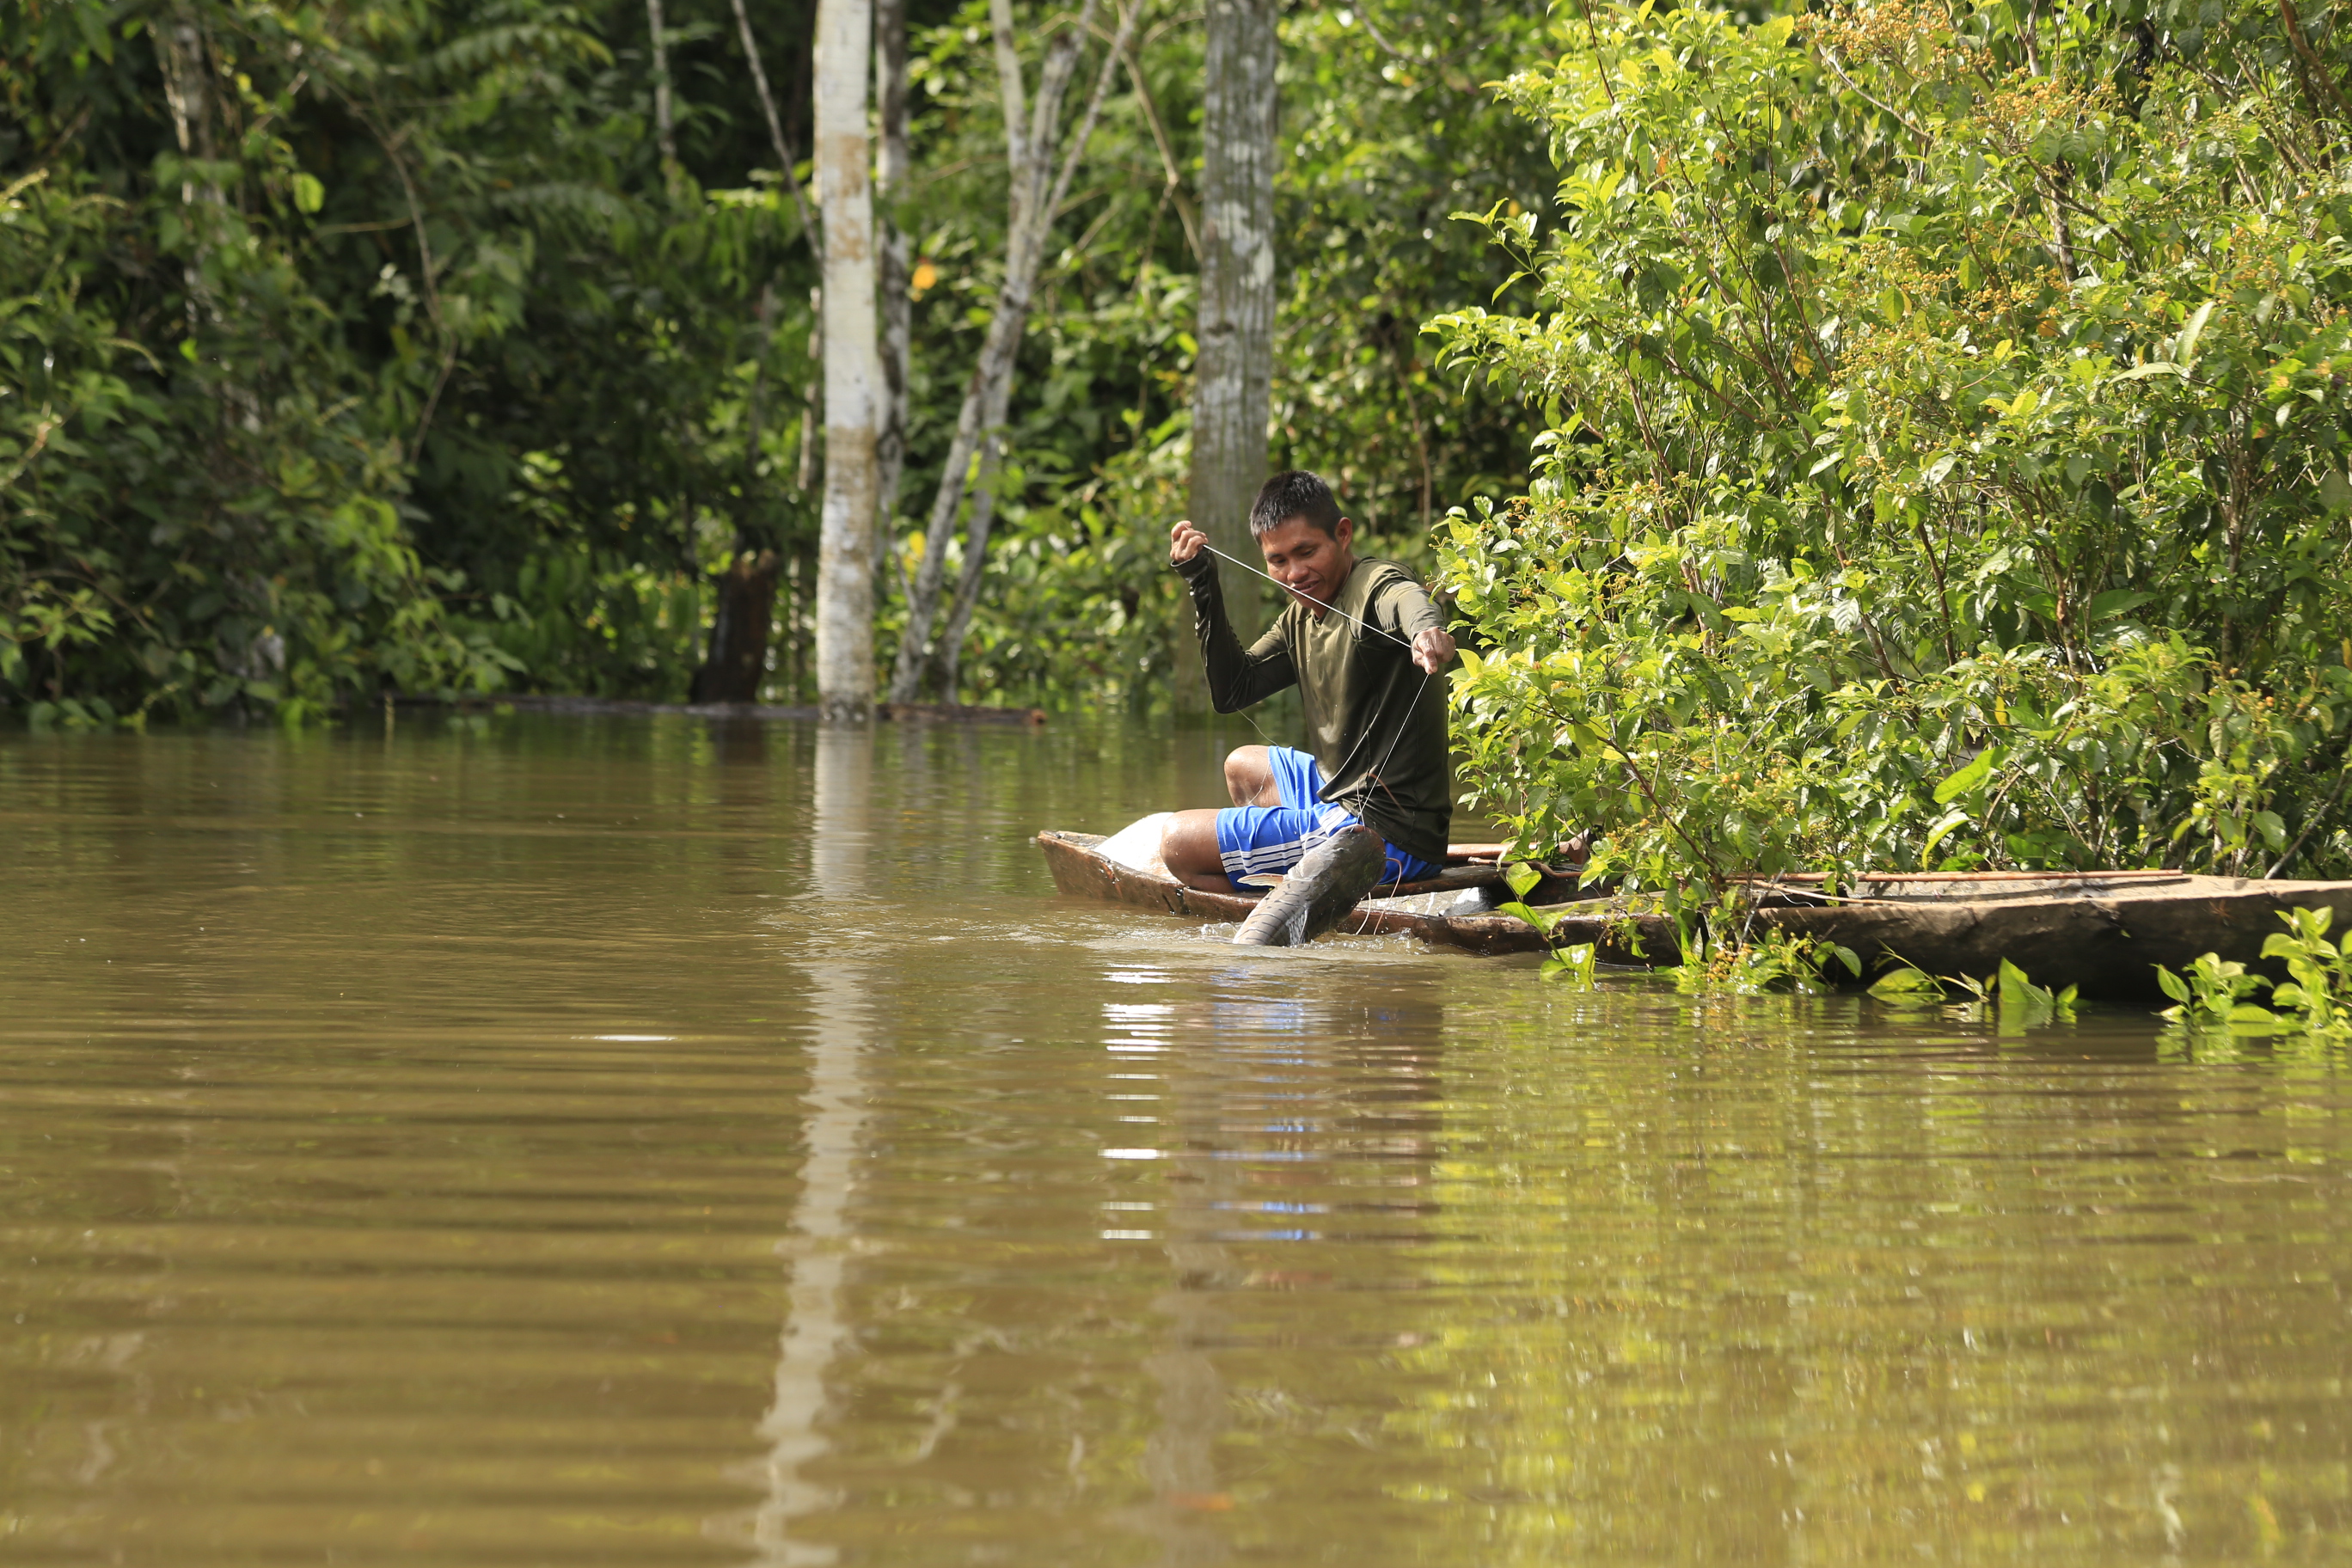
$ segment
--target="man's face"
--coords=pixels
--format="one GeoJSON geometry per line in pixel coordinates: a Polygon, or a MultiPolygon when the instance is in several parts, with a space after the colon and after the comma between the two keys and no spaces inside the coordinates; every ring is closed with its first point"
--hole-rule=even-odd
{"type": "Polygon", "coordinates": [[[1269,574],[1320,617],[1323,605],[1333,602],[1353,567],[1351,520],[1341,518],[1330,534],[1302,518],[1292,517],[1258,538],[1269,574]]]}

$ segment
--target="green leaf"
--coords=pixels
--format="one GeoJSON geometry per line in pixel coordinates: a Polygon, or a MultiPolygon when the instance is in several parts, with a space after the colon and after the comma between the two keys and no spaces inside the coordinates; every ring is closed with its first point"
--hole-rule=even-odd
{"type": "Polygon", "coordinates": [[[1957,808],[1948,812],[1933,825],[1921,851],[1921,859],[1923,864],[1931,859],[1938,844],[1952,832],[1970,822],[1971,818],[1968,812],[1957,808]]]}
{"type": "Polygon", "coordinates": [[[1925,1005],[1941,1003],[1945,994],[1942,984],[1923,971],[1907,965],[1891,971],[1869,986],[1867,994],[1879,1001],[1898,1005],[1925,1005]]]}
{"type": "Polygon", "coordinates": [[[1542,879],[1542,871],[1534,865],[1525,862],[1515,862],[1505,870],[1505,880],[1515,895],[1524,899],[1542,879]]]}
{"type": "Polygon", "coordinates": [[[2096,594],[2090,602],[2089,612],[2093,621],[2108,619],[2154,601],[2158,595],[2149,592],[2116,589],[2096,594]]]}
{"type": "Polygon", "coordinates": [[[1953,799],[1976,788],[1983,783],[1995,766],[1999,749],[1987,744],[1973,759],[1937,785],[1933,797],[1937,805],[1948,805],[1953,799]]]}
{"type": "Polygon", "coordinates": [[[2192,360],[2198,342],[2218,302],[2210,299],[2193,313],[2175,341],[2174,360],[2185,365],[2192,360]]]}
{"type": "Polygon", "coordinates": [[[1497,912],[1514,916],[1547,937],[1563,916],[1559,913],[1549,913],[1534,910],[1521,902],[1515,900],[1497,905],[1497,912]]]}
{"type": "Polygon", "coordinates": [[[306,214],[316,214],[323,206],[324,190],[322,183],[314,176],[306,173],[299,173],[294,175],[292,183],[294,201],[298,210],[306,214]]]}

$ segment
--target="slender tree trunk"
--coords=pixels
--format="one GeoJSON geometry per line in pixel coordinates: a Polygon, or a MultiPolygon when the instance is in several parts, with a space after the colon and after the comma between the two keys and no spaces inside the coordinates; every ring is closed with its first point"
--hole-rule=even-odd
{"type": "Polygon", "coordinates": [[[675,182],[679,170],[675,139],[670,77],[667,50],[666,27],[662,0],[646,0],[651,48],[655,118],[657,140],[666,185],[675,182]]]}
{"type": "MultiPolygon", "coordinates": [[[[822,420],[821,379],[810,381],[803,389],[803,405],[796,462],[796,489],[805,495],[816,481],[815,466],[820,445],[817,436],[822,420]]],[[[824,360],[823,291],[820,286],[811,290],[811,322],[807,355],[810,363],[821,367],[824,360]]]]}
{"type": "MultiPolygon", "coordinates": [[[[1010,174],[1006,258],[1003,280],[978,362],[969,379],[929,523],[923,557],[908,593],[908,616],[891,683],[892,700],[913,700],[927,667],[935,661],[931,635],[955,521],[971,487],[989,487],[998,460],[994,447],[1009,403],[1012,378],[1054,216],[1067,192],[1140,10],[1139,0],[1129,0],[1115,39],[1104,57],[1087,109],[1066,142],[1059,129],[1060,106],[1093,14],[1094,0],[1085,0],[1075,26],[1056,37],[1047,51],[1034,107],[1027,105],[1025,84],[1015,50],[1011,0],[992,0],[992,8],[1010,174]]],[[[968,530],[965,574],[975,593],[993,496],[975,495],[968,530]]]]}
{"type": "Polygon", "coordinates": [[[881,349],[887,396],[877,443],[877,524],[875,536],[877,581],[896,533],[896,510],[907,449],[911,357],[911,242],[890,208],[912,166],[908,140],[908,79],[906,0],[875,0],[876,87],[879,136],[876,167],[876,195],[881,209],[878,216],[881,349]]]}
{"type": "MultiPolygon", "coordinates": [[[[1246,512],[1265,475],[1276,289],[1273,237],[1273,183],[1277,118],[1276,6],[1272,0],[1207,0],[1203,115],[1203,214],[1189,502],[1192,520],[1217,548],[1245,561],[1255,558],[1246,512]]],[[[1233,572],[1226,578],[1226,604],[1237,634],[1248,642],[1263,625],[1265,598],[1255,580],[1233,572]]],[[[1203,712],[1209,707],[1204,675],[1189,651],[1180,651],[1176,663],[1178,707],[1203,712]]]]}
{"type": "MultiPolygon", "coordinates": [[[[797,163],[782,123],[744,0],[731,1],[753,83],[781,168],[783,182],[810,247],[823,258],[824,247],[818,219],[812,214],[797,174],[797,163]]],[[[861,54],[856,95],[862,118],[864,68],[861,54]]],[[[821,48],[825,10],[820,4],[818,18],[819,41],[815,47],[821,48]]],[[[819,187],[819,205],[823,205],[823,174],[821,168],[814,173],[819,187]]],[[[818,104],[819,137],[823,137],[823,100],[818,104]]],[[[820,148],[816,159],[821,164],[824,153],[820,148]]]]}
{"type": "Polygon", "coordinates": [[[994,390],[993,399],[983,416],[992,434],[985,439],[974,477],[972,502],[966,526],[965,552],[958,588],[945,628],[935,643],[930,660],[930,686],[944,702],[957,701],[961,653],[983,576],[996,492],[996,474],[1002,455],[1001,430],[1008,412],[1010,380],[994,390]]]}
{"type": "Polygon", "coordinates": [[[870,717],[875,686],[873,650],[873,540],[877,500],[877,437],[885,389],[877,338],[876,279],[867,105],[873,30],[871,0],[820,0],[815,43],[815,185],[824,217],[823,299],[825,442],[816,626],[819,705],[828,718],[861,721],[870,717]]]}
{"type": "MultiPolygon", "coordinates": [[[[151,32],[163,77],[176,143],[183,156],[210,162],[216,158],[205,43],[199,20],[191,6],[176,4],[151,32]]],[[[219,186],[183,181],[180,196],[197,241],[184,266],[184,308],[190,332],[218,319],[203,264],[218,227],[214,211],[225,202],[219,186]]]]}
{"type": "Polygon", "coordinates": [[[771,533],[763,517],[760,445],[763,423],[766,359],[776,307],[772,283],[763,285],[755,314],[756,367],[747,405],[742,497],[731,564],[715,576],[715,611],[707,659],[694,675],[688,690],[696,702],[755,702],[764,679],[779,566],[775,550],[767,547],[771,533]]]}

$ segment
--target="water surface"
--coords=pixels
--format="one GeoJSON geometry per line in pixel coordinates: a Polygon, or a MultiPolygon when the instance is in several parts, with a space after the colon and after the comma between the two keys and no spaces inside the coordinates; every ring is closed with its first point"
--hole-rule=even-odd
{"type": "Polygon", "coordinates": [[[1223,737],[1069,721],[1042,731],[406,717],[330,733],[0,738],[0,1561],[28,1563],[1855,1563],[2342,1562],[2352,1549],[2352,1425],[2344,1396],[2352,1138],[2341,1059],[2179,1045],[2124,1009],[2024,1035],[1847,999],[1692,1000],[1643,980],[1564,994],[1525,966],[1370,940],[1237,952],[1223,929],[1057,900],[1026,836],[1045,825],[1108,831],[1149,808],[1216,801],[1223,737]]]}

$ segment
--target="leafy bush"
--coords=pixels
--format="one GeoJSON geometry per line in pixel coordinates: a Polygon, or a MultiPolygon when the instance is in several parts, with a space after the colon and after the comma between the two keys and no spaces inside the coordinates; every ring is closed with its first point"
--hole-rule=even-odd
{"type": "Polygon", "coordinates": [[[2352,111],[2336,94],[2352,50],[2332,26],[2268,4],[1956,8],[1896,0],[1745,26],[1713,10],[1593,7],[1560,29],[1561,58],[1511,78],[1503,93],[1548,134],[1560,177],[1553,222],[1498,207],[1480,217],[1537,293],[1526,314],[1465,309],[1431,322],[1456,374],[1514,391],[1542,410],[1539,468],[1528,498],[1454,513],[1439,530],[1443,576],[1473,635],[1455,689],[1470,784],[1527,844],[1600,830],[1589,873],[1712,899],[1734,878],[1802,868],[2168,866],[2235,873],[2352,874],[2343,783],[2352,706],[2347,401],[2352,295],[2352,111]]]}
{"type": "Polygon", "coordinates": [[[2177,1005],[2162,1012],[2163,1018],[2189,1028],[2254,1035],[2292,1032],[2325,1042],[2352,1038],[2352,955],[2327,938],[2334,912],[2326,909],[2298,908],[2279,916],[2288,929],[2267,937],[2262,956],[2283,961],[2291,979],[2275,985],[2267,978],[2213,953],[2200,955],[2182,974],[2158,965],[2158,983],[2177,1005]],[[2265,991],[2270,992],[2270,1007],[2252,1000],[2265,991]]]}

